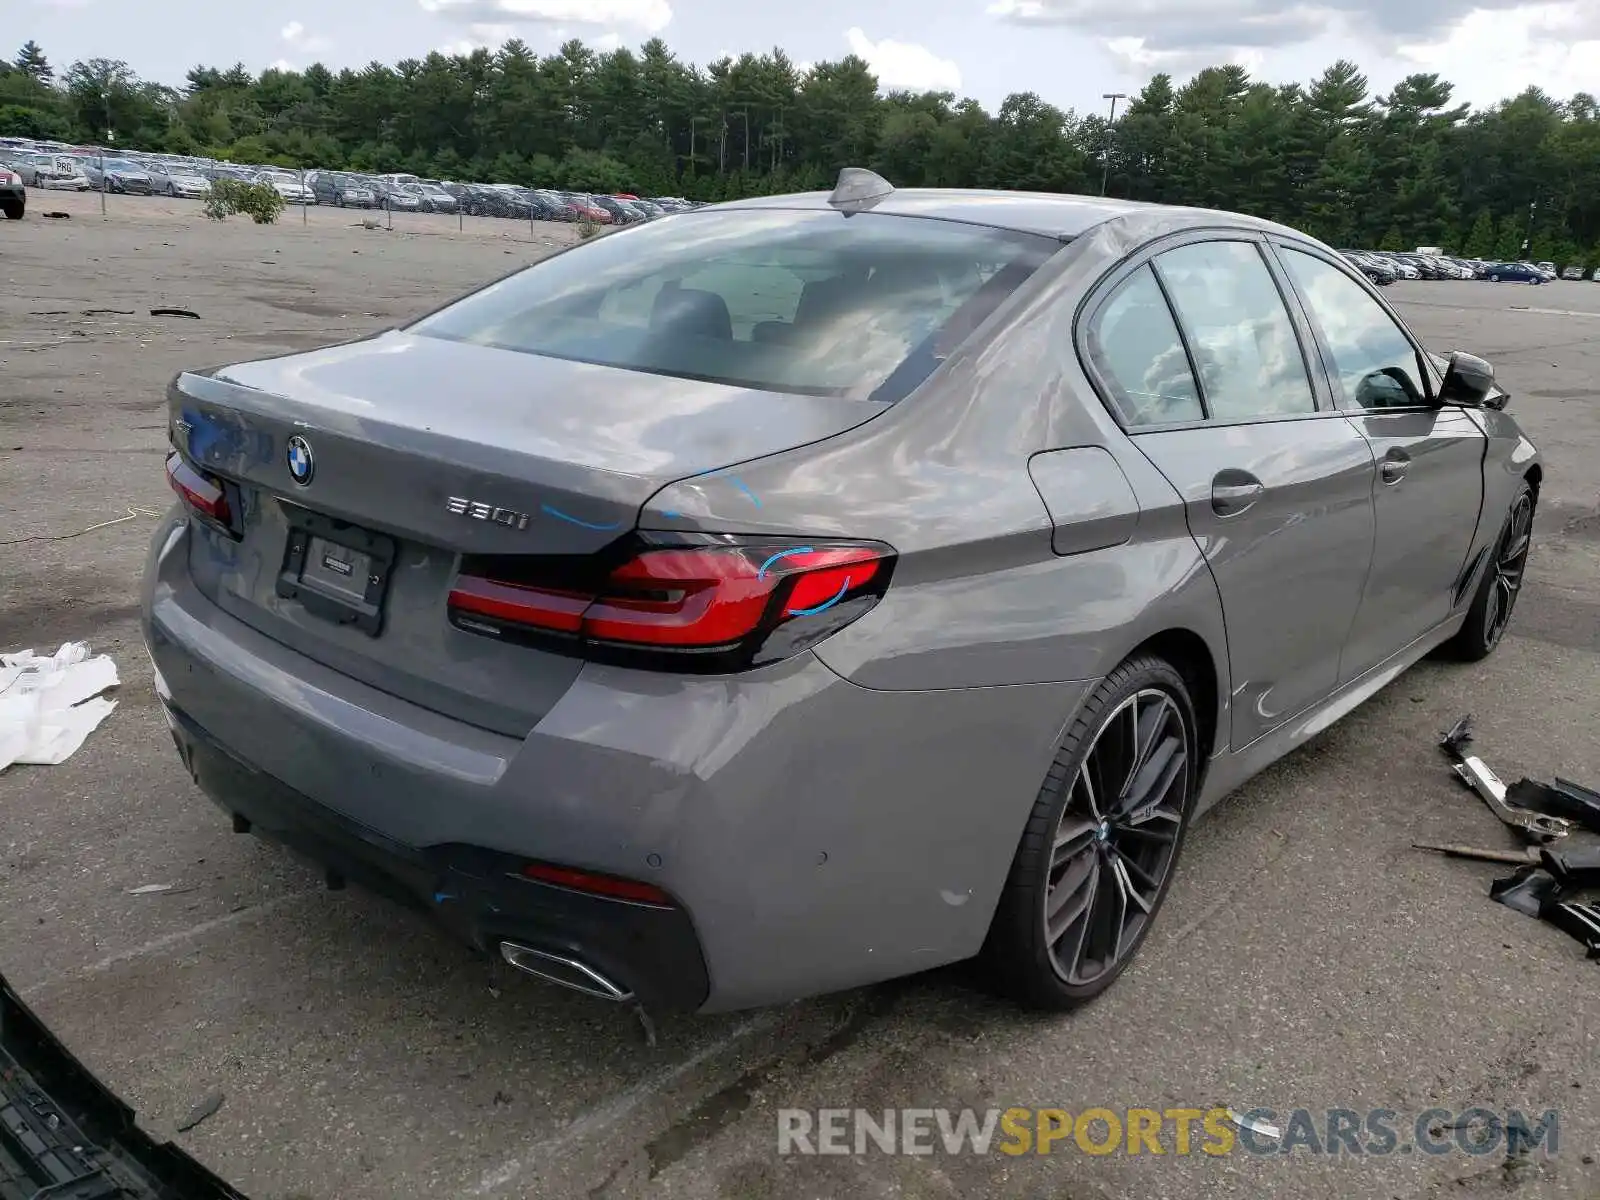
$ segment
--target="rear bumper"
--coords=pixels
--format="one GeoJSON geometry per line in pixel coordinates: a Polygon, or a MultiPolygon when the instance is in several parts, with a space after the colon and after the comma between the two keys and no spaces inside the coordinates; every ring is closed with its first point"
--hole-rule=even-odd
{"type": "Polygon", "coordinates": [[[674,677],[589,664],[524,739],[495,734],[380,692],[269,639],[199,594],[188,572],[187,523],[175,512],[154,539],[143,598],[143,631],[182,750],[203,786],[223,807],[351,878],[422,905],[486,950],[501,938],[580,952],[650,1004],[720,1012],[856,986],[966,958],[979,950],[1040,782],[1089,684],[1081,682],[925,692],[878,692],[844,681],[810,654],[736,677],[674,677]],[[534,860],[651,882],[678,901],[673,911],[604,900],[507,877],[534,860]]]}
{"type": "Polygon", "coordinates": [[[651,1009],[694,1010],[705,1002],[709,989],[706,967],[691,923],[683,910],[592,896],[522,878],[517,874],[527,859],[461,843],[419,848],[398,841],[299,794],[269,774],[236,757],[174,705],[167,704],[174,741],[193,778],[216,804],[259,834],[284,845],[337,876],[436,917],[456,936],[492,956],[504,941],[589,964],[609,979],[620,980],[651,1009]]]}

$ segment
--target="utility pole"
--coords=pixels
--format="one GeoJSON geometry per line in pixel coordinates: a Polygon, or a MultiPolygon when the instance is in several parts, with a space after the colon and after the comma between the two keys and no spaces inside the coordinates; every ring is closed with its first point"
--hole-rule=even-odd
{"type": "Polygon", "coordinates": [[[691,116],[691,139],[690,162],[690,172],[691,178],[695,178],[697,174],[696,167],[696,132],[698,121],[703,118],[691,116]]]}
{"type": "Polygon", "coordinates": [[[1530,252],[1531,242],[1535,220],[1535,212],[1537,204],[1536,200],[1529,203],[1527,234],[1522,243],[1522,253],[1527,256],[1530,252]]]}
{"type": "Polygon", "coordinates": [[[1105,93],[1101,98],[1110,100],[1110,115],[1108,121],[1103,149],[1103,169],[1100,196],[1106,196],[1109,174],[1111,141],[1117,104],[1119,100],[1127,99],[1127,93],[1105,93]]]}
{"type": "Polygon", "coordinates": [[[749,170],[750,143],[748,107],[736,114],[742,117],[744,125],[744,168],[747,175],[749,170]]]}

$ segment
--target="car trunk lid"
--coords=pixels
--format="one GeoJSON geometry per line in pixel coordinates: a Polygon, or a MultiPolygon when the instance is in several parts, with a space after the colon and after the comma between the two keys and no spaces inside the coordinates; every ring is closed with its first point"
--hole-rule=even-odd
{"type": "Polygon", "coordinates": [[[857,400],[780,394],[599,366],[393,331],[364,341],[177,377],[168,396],[174,444],[192,464],[224,481],[235,509],[235,534],[195,521],[189,566],[202,592],[235,617],[329,666],[424,706],[500,732],[525,733],[567,688],[579,667],[575,659],[528,647],[502,645],[453,628],[446,619],[446,597],[461,555],[590,555],[602,550],[635,526],[642,505],[665,484],[836,434],[872,417],[882,406],[857,400]]]}

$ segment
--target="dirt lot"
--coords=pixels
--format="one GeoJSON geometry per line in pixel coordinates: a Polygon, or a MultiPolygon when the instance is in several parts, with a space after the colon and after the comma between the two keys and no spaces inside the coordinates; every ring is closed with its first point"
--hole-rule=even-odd
{"type": "Polygon", "coordinates": [[[1495,867],[1427,857],[1408,848],[1413,838],[1502,844],[1495,819],[1451,781],[1432,742],[1464,710],[1477,713],[1484,755],[1508,779],[1524,773],[1600,781],[1599,493],[1592,465],[1600,451],[1600,285],[1407,284],[1393,295],[1434,346],[1470,348],[1493,360],[1550,464],[1530,580],[1507,644],[1478,668],[1426,664],[1224,804],[1197,829],[1165,914],[1132,973],[1103,1001],[1067,1020],[1022,1017],[973,990],[958,970],[751,1015],[667,1021],[649,1050],[629,1016],[481,964],[421,921],[357,892],[332,893],[279,851],[235,834],[186,779],[164,730],[135,625],[136,582],[156,513],[165,508],[163,386],[177,369],[307,347],[394,323],[541,254],[566,231],[504,222],[397,216],[394,232],[351,227],[351,213],[292,211],[280,227],[206,223],[192,204],[113,197],[102,222],[98,196],[34,196],[28,221],[0,224],[0,646],[46,648],[80,637],[115,656],[124,676],[119,709],[69,763],[0,776],[0,969],[161,1137],[207,1092],[225,1092],[223,1108],[179,1141],[253,1197],[396,1200],[425,1197],[1272,1196],[1596,1195],[1600,1178],[1600,976],[1566,937],[1485,899],[1495,867]],[[1045,1158],[778,1157],[775,1110],[784,1106],[1179,1106],[1294,1109],[1558,1108],[1560,1152],[1507,1170],[1496,1155],[1090,1157],[1072,1148],[1045,1158]],[[147,316],[163,303],[197,310],[200,320],[147,316]],[[165,894],[129,895],[148,882],[175,885],[165,894]],[[67,222],[37,218],[48,207],[73,211],[67,222]]]}

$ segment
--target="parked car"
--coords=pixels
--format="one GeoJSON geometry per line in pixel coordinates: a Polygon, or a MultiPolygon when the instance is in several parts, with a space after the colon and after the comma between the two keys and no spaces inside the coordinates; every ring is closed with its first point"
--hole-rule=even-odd
{"type": "Polygon", "coordinates": [[[1545,274],[1534,265],[1522,263],[1495,263],[1488,266],[1487,279],[1492,282],[1525,282],[1537,285],[1548,281],[1545,274]]]}
{"type": "Polygon", "coordinates": [[[146,167],[152,183],[152,190],[173,197],[202,198],[209,195],[211,180],[200,173],[199,166],[171,163],[151,164],[146,167]]]}
{"type": "Polygon", "coordinates": [[[611,222],[619,225],[637,223],[644,219],[643,214],[623,201],[611,196],[595,195],[587,198],[594,206],[605,211],[609,215],[611,222]]]}
{"type": "Polygon", "coordinates": [[[43,190],[85,191],[90,189],[90,184],[77,161],[68,156],[52,154],[35,154],[22,158],[14,164],[15,169],[22,178],[25,185],[43,190]]]}
{"type": "Polygon", "coordinates": [[[318,170],[307,173],[306,182],[312,189],[319,204],[367,209],[371,208],[378,202],[373,188],[362,180],[341,172],[318,170]]]}
{"type": "Polygon", "coordinates": [[[457,212],[457,199],[437,183],[422,182],[415,184],[404,185],[404,190],[418,197],[422,211],[430,212],[453,213],[457,212]]]}
{"type": "Polygon", "coordinates": [[[233,166],[214,165],[208,168],[202,168],[199,173],[211,182],[220,179],[234,180],[245,183],[255,182],[255,173],[233,166]]]}
{"type": "Polygon", "coordinates": [[[1566,267],[1562,272],[1562,279],[1583,281],[1585,273],[1582,265],[1574,264],[1566,267]]]}
{"type": "Polygon", "coordinates": [[[1596,267],[1592,274],[1590,276],[1591,281],[1600,282],[1600,267],[1596,267]]]}
{"type": "Polygon", "coordinates": [[[270,185],[289,203],[313,205],[318,202],[313,188],[303,183],[299,174],[281,169],[265,169],[256,173],[253,181],[270,185]]]}
{"type": "Polygon", "coordinates": [[[1438,648],[1476,661],[1502,641],[1523,579],[1543,465],[1481,358],[1431,355],[1352,264],[1296,230],[1235,214],[1088,198],[894,188],[870,172],[845,172],[834,192],[741,200],[589,241],[366,341],[180,374],[168,392],[175,447],[166,468],[180,501],[152,539],[140,617],[159,695],[186,770],[240,828],[286,841],[342,878],[399,891],[517,969],[610,1000],[709,1011],[768,1004],[981,956],[991,979],[1026,1004],[1065,1009],[1101,993],[1125,969],[1157,916],[1191,824],[1217,800],[1438,648]],[[1366,420],[1301,420],[1322,409],[1366,420]]]}
{"type": "Polygon", "coordinates": [[[84,174],[93,189],[116,193],[150,195],[152,191],[152,179],[146,170],[125,158],[102,158],[82,159],[84,174]]]}
{"type": "Polygon", "coordinates": [[[8,220],[20,220],[24,218],[26,210],[26,188],[19,173],[7,167],[0,167],[0,211],[8,220]]]}
{"type": "Polygon", "coordinates": [[[420,211],[422,206],[420,197],[406,189],[404,185],[396,183],[384,178],[376,178],[371,181],[370,185],[375,194],[378,206],[393,211],[420,211]]]}
{"type": "Polygon", "coordinates": [[[1536,264],[1537,269],[1543,273],[1547,279],[1553,280],[1558,277],[1558,272],[1556,266],[1553,262],[1543,261],[1536,264]]]}
{"type": "Polygon", "coordinates": [[[1348,259],[1374,283],[1380,286],[1387,286],[1397,281],[1399,273],[1393,266],[1377,258],[1355,250],[1342,250],[1338,252],[1348,259]]]}
{"type": "Polygon", "coordinates": [[[573,208],[579,218],[600,224],[611,224],[612,216],[608,210],[598,204],[593,197],[585,193],[563,192],[561,194],[566,203],[573,208]]]}

